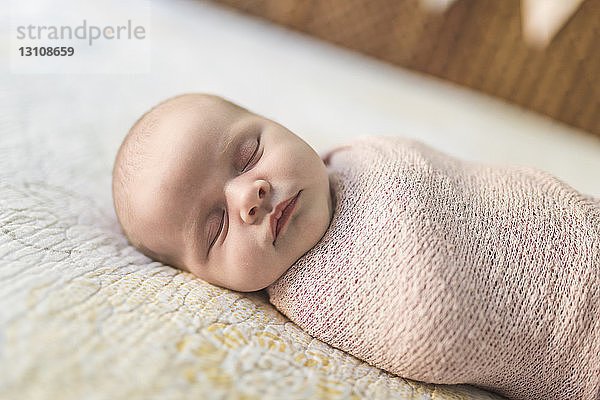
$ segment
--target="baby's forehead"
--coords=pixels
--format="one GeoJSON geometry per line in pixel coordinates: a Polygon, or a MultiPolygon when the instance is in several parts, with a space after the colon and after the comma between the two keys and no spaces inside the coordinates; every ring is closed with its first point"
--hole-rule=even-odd
{"type": "Polygon", "coordinates": [[[226,130],[243,116],[252,114],[246,110],[222,99],[211,96],[188,96],[181,98],[177,98],[160,105],[156,108],[151,116],[150,128],[154,130],[153,134],[159,136],[165,135],[169,136],[182,135],[188,139],[192,136],[203,135],[208,140],[218,140],[218,134],[226,130]]]}
{"type": "Polygon", "coordinates": [[[229,147],[227,143],[234,142],[238,124],[243,125],[254,120],[255,115],[222,99],[209,96],[195,96],[191,95],[172,99],[153,109],[144,124],[146,133],[142,133],[140,144],[144,147],[139,156],[144,157],[143,163],[148,170],[141,172],[145,179],[158,177],[172,182],[184,180],[190,167],[190,162],[197,166],[199,162],[210,164],[210,168],[218,168],[226,163],[216,156],[229,147]]]}
{"type": "Polygon", "coordinates": [[[186,113],[200,113],[207,117],[227,114],[233,112],[248,111],[224,99],[217,96],[209,95],[192,94],[190,95],[184,95],[169,99],[159,105],[155,108],[159,115],[167,116],[168,115],[176,115],[186,113]]]}
{"type": "MultiPolygon", "coordinates": [[[[152,118],[148,124],[150,130],[148,140],[141,138],[143,149],[139,154],[144,165],[141,180],[146,185],[148,179],[167,181],[173,184],[182,181],[187,181],[190,168],[201,163],[214,168],[222,164],[216,156],[220,151],[224,141],[228,140],[229,126],[236,123],[233,118],[214,115],[214,107],[211,107],[211,113],[207,114],[203,113],[204,104],[200,104],[193,108],[159,110],[152,118]]],[[[165,188],[171,186],[164,184],[165,188]]]]}

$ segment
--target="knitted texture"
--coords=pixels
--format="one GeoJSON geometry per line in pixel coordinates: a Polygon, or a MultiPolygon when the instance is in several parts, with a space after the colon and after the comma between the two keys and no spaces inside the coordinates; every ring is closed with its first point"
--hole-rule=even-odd
{"type": "Polygon", "coordinates": [[[327,161],[336,204],[332,223],[321,241],[267,289],[271,302],[285,315],[315,337],[372,364],[406,378],[435,383],[467,383],[487,388],[513,399],[600,399],[600,204],[547,173],[531,168],[512,166],[491,166],[458,160],[413,140],[398,138],[363,138],[335,151],[327,161]]]}

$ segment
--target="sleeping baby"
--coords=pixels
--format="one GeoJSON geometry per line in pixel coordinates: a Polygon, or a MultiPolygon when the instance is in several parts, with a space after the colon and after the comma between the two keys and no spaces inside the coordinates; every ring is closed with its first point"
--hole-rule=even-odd
{"type": "Polygon", "coordinates": [[[365,137],[337,148],[321,159],[309,145],[282,126],[214,95],[188,94],[169,99],[151,109],[134,124],[117,153],[113,174],[113,196],[116,213],[125,235],[134,246],[153,259],[189,272],[210,283],[242,292],[266,289],[272,304],[310,334],[373,365],[403,377],[432,383],[476,385],[514,399],[600,399],[600,201],[577,191],[547,173],[532,168],[488,165],[457,160],[412,139],[365,137]]]}

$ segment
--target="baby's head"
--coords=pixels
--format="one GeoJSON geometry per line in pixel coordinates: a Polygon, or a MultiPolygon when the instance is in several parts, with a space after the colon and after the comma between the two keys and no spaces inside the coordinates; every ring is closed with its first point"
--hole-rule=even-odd
{"type": "Polygon", "coordinates": [[[332,214],[332,203],[327,172],[323,161],[308,144],[281,125],[252,113],[216,96],[200,94],[186,94],[167,100],[151,109],[134,124],[119,149],[113,171],[113,199],[117,216],[124,232],[132,244],[149,257],[190,272],[210,283],[240,291],[260,290],[274,282],[300,257],[316,244],[327,230],[332,214]]]}

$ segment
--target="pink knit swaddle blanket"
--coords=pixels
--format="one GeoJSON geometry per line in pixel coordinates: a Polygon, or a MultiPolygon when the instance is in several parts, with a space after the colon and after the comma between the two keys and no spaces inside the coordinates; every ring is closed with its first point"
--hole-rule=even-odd
{"type": "Polygon", "coordinates": [[[514,399],[600,399],[600,202],[581,194],[545,172],[525,167],[489,166],[457,160],[416,141],[397,138],[363,138],[332,154],[329,169],[337,204],[330,227],[321,241],[267,289],[272,303],[308,333],[371,364],[407,378],[434,383],[466,383],[484,387],[514,399]]]}

